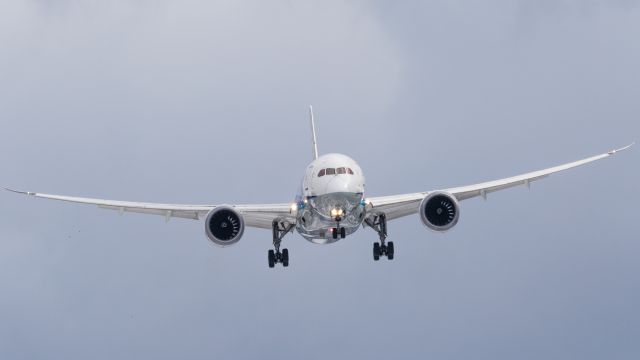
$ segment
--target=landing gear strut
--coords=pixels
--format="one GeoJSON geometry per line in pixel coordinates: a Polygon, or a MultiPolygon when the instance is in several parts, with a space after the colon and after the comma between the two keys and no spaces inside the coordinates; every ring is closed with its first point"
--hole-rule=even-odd
{"type": "Polygon", "coordinates": [[[280,245],[283,237],[289,232],[293,229],[294,225],[289,223],[274,220],[272,223],[273,236],[273,240],[274,250],[268,250],[268,264],[271,269],[278,263],[282,263],[283,267],[288,267],[289,263],[289,253],[287,248],[283,249],[281,253],[280,249],[280,245]]]}
{"type": "Polygon", "coordinates": [[[370,218],[365,219],[365,223],[370,227],[376,231],[379,235],[380,241],[373,244],[373,260],[378,261],[381,256],[386,256],[391,261],[394,257],[394,245],[392,241],[386,242],[387,234],[386,214],[378,214],[370,218]]]}

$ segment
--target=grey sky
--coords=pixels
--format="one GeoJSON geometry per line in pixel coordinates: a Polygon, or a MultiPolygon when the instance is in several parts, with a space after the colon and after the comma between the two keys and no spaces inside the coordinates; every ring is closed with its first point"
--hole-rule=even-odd
{"type": "MultiPolygon", "coordinates": [[[[640,139],[640,10],[637,1],[438,1],[390,2],[198,1],[0,1],[0,184],[34,191],[129,200],[192,203],[286,202],[292,199],[311,153],[306,106],[312,102],[316,110],[320,152],[343,152],[355,158],[365,170],[369,195],[385,195],[475,183],[579,159],[640,139]]],[[[636,359],[640,354],[638,206],[639,151],[637,147],[611,159],[554,176],[526,188],[519,188],[464,202],[458,227],[444,235],[427,232],[416,215],[390,223],[390,235],[396,245],[396,260],[373,263],[370,251],[376,234],[367,229],[331,246],[317,246],[291,234],[283,241],[291,253],[291,267],[268,270],[266,252],[270,245],[270,232],[250,229],[236,246],[220,250],[206,240],[202,223],[111,212],[0,193],[0,359],[226,358],[337,359],[347,358],[546,359],[586,358],[636,359]]]]}

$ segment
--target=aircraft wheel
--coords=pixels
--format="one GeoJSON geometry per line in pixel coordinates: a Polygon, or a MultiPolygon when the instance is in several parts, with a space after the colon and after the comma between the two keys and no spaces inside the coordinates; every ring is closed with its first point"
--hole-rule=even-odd
{"type": "Polygon", "coordinates": [[[340,230],[340,235],[343,240],[346,236],[346,229],[343,227],[341,227],[340,230]]]}
{"type": "Polygon", "coordinates": [[[338,229],[336,228],[332,228],[332,236],[334,240],[337,239],[338,235],[338,229]]]}
{"type": "Polygon", "coordinates": [[[378,261],[381,253],[380,244],[376,242],[373,245],[373,257],[374,261],[378,261]]]}
{"type": "Polygon", "coordinates": [[[275,265],[275,255],[274,250],[269,250],[268,253],[268,262],[269,268],[273,268],[275,265]]]}
{"type": "Polygon", "coordinates": [[[286,248],[282,250],[282,263],[284,267],[288,267],[289,263],[289,255],[288,248],[287,250],[286,248]]]}
{"type": "Polygon", "coordinates": [[[391,241],[390,240],[387,244],[387,256],[388,260],[393,260],[394,256],[394,243],[391,241]]]}

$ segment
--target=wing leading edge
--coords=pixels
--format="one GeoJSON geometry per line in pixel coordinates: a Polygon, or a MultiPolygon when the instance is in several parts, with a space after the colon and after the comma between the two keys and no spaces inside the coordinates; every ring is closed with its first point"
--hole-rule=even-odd
{"type": "MultiPolygon", "coordinates": [[[[631,147],[634,143],[630,145],[601,154],[580,160],[544,169],[510,177],[471,185],[438,190],[452,194],[459,200],[464,200],[479,196],[486,197],[489,193],[509,188],[520,185],[525,185],[529,186],[531,182],[539,180],[552,174],[606,158],[631,147]]],[[[388,220],[397,218],[417,213],[419,209],[420,202],[432,191],[390,196],[367,198],[369,211],[385,213],[388,220]]]]}
{"type": "MultiPolygon", "coordinates": [[[[173,217],[197,220],[202,219],[213,209],[220,205],[201,205],[167,204],[109,200],[37,193],[21,191],[5,188],[7,190],[12,192],[40,198],[84,204],[95,205],[103,209],[115,210],[121,213],[128,212],[157,215],[165,217],[167,221],[173,217]]],[[[290,204],[249,204],[245,205],[229,205],[243,215],[246,225],[252,227],[271,229],[273,219],[287,218],[295,224],[295,220],[290,214],[290,204]]]]}

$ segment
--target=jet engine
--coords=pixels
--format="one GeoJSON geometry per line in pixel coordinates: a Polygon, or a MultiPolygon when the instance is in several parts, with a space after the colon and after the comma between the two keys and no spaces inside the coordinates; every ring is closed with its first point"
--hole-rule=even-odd
{"type": "Polygon", "coordinates": [[[220,206],[211,210],[206,217],[205,226],[205,231],[208,238],[215,244],[223,247],[232,245],[238,242],[242,236],[244,231],[244,221],[242,215],[230,207],[226,206],[220,206]]]}
{"type": "Polygon", "coordinates": [[[423,224],[434,231],[444,232],[452,228],[458,222],[460,209],[457,199],[451,194],[444,192],[433,192],[423,199],[420,205],[420,214],[423,224]]]}

